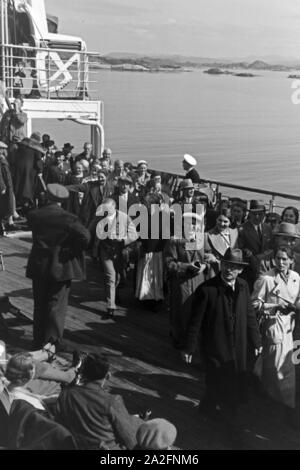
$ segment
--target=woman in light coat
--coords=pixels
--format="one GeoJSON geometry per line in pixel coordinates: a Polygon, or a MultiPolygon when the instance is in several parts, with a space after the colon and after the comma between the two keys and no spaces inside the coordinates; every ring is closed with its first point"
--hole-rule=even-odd
{"type": "Polygon", "coordinates": [[[300,306],[299,300],[300,296],[300,275],[290,269],[293,262],[293,251],[289,247],[281,245],[275,251],[275,268],[266,273],[256,281],[252,297],[254,306],[257,310],[261,320],[263,339],[262,368],[261,379],[265,389],[270,396],[284,405],[289,418],[293,421],[295,417],[294,413],[296,396],[295,369],[293,358],[293,335],[295,314],[300,306]]]}

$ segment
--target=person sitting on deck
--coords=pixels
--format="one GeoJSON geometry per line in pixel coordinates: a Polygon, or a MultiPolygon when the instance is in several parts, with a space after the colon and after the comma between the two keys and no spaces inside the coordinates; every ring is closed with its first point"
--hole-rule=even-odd
{"type": "Polygon", "coordinates": [[[62,391],[58,399],[56,417],[57,421],[67,428],[75,438],[79,449],[84,450],[94,450],[105,449],[110,450],[133,449],[137,445],[136,434],[138,429],[143,422],[141,418],[130,415],[120,395],[112,395],[104,389],[105,382],[109,379],[110,375],[109,371],[110,367],[106,359],[96,354],[89,354],[82,359],[82,364],[78,371],[78,376],[76,381],[62,391]]]}

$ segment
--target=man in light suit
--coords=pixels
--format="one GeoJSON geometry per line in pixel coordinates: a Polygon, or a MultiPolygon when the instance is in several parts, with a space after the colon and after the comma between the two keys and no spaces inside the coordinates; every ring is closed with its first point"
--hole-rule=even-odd
{"type": "Polygon", "coordinates": [[[271,249],[272,247],[272,229],[270,225],[264,223],[266,209],[263,201],[257,200],[252,200],[250,203],[249,219],[243,225],[239,233],[238,245],[243,251],[245,257],[249,263],[249,267],[245,272],[246,278],[249,284],[250,289],[251,291],[255,280],[259,262],[258,256],[271,249]]]}
{"type": "MultiPolygon", "coordinates": [[[[135,226],[130,217],[126,213],[116,209],[116,201],[113,199],[106,199],[101,206],[97,209],[95,222],[98,222],[96,228],[96,235],[99,240],[100,252],[100,258],[103,266],[105,287],[107,304],[107,316],[113,316],[116,309],[116,291],[121,279],[121,274],[124,269],[124,263],[123,250],[129,245],[137,240],[138,236],[135,226]]],[[[90,229],[93,233],[95,223],[90,225],[90,229]]]]}

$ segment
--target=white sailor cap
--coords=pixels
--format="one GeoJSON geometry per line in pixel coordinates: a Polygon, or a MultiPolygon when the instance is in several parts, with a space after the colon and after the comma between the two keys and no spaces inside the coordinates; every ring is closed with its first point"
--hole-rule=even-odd
{"type": "Polygon", "coordinates": [[[188,164],[192,166],[196,166],[197,164],[197,160],[192,156],[188,154],[185,154],[183,158],[184,161],[188,163],[188,164]]]}
{"type": "Polygon", "coordinates": [[[148,167],[148,162],[144,160],[141,160],[137,162],[137,166],[139,166],[143,164],[147,165],[148,167]]]}

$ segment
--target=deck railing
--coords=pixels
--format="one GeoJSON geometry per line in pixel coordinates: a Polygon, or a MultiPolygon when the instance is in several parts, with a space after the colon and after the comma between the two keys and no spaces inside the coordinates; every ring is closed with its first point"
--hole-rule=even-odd
{"type": "Polygon", "coordinates": [[[99,54],[78,50],[71,48],[33,47],[25,45],[0,44],[0,80],[4,81],[9,98],[13,98],[20,93],[25,96],[34,90],[34,93],[30,96],[37,97],[39,93],[42,98],[53,99],[63,98],[84,100],[88,99],[88,93],[93,93],[97,92],[97,80],[93,80],[94,74],[97,74],[97,70],[90,69],[93,65],[98,63],[95,59],[99,54]]]}
{"type": "MultiPolygon", "coordinates": [[[[258,195],[263,199],[268,207],[268,212],[273,212],[277,209],[282,209],[288,205],[295,202],[298,207],[300,206],[300,195],[285,193],[252,187],[234,184],[213,180],[201,179],[202,183],[194,186],[198,191],[208,196],[210,201],[215,204],[223,198],[235,199],[239,197],[249,204],[251,199],[247,200],[246,196],[253,194],[258,195]],[[268,200],[266,201],[264,196],[268,196],[268,200]],[[228,192],[225,190],[233,190],[228,192]],[[287,204],[283,204],[286,200],[287,204]]],[[[185,177],[184,175],[156,170],[151,170],[149,171],[161,174],[162,178],[162,183],[166,184],[174,194],[179,190],[180,183],[185,177]]]]}

